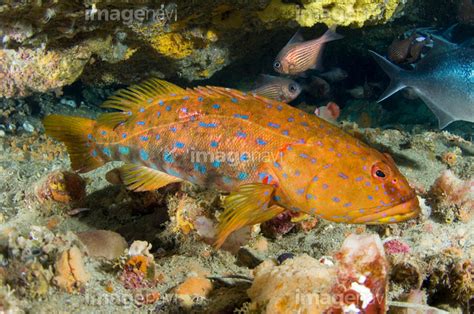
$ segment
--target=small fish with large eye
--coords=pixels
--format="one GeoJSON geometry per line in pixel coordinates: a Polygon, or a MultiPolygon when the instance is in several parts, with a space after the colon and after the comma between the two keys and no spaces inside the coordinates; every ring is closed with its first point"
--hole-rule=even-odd
{"type": "Polygon", "coordinates": [[[287,78],[268,75],[262,74],[259,78],[256,83],[256,88],[251,91],[256,94],[272,99],[280,101],[287,103],[293,100],[298,97],[302,90],[301,86],[295,81],[287,78]]]}
{"type": "Polygon", "coordinates": [[[343,36],[335,32],[335,27],[331,27],[320,37],[316,39],[305,41],[299,31],[294,35],[278,54],[273,64],[273,67],[276,72],[283,74],[296,75],[311,69],[321,69],[321,58],[325,43],[343,38],[343,36]]]}

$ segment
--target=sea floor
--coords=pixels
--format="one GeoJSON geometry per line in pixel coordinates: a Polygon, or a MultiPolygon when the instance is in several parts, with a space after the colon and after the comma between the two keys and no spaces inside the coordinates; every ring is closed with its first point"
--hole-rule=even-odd
{"type": "MultiPolygon", "coordinates": [[[[390,153],[419,195],[424,210],[419,218],[404,223],[375,226],[348,225],[319,221],[293,230],[274,239],[263,237],[255,227],[246,246],[233,252],[214,249],[197,234],[192,223],[183,223],[177,215],[183,203],[212,212],[219,206],[220,195],[215,192],[199,189],[188,184],[179,185],[153,192],[133,193],[118,185],[112,185],[105,179],[106,173],[115,166],[111,164],[85,174],[87,196],[79,203],[62,204],[49,200],[38,199],[36,190],[42,179],[56,169],[69,170],[69,161],[65,148],[39,132],[13,136],[7,134],[0,137],[0,257],[0,285],[0,312],[12,311],[36,313],[92,313],[161,312],[176,313],[185,312],[230,313],[239,308],[244,308],[249,299],[246,292],[251,283],[245,279],[225,279],[229,275],[252,277],[252,268],[264,260],[273,259],[284,253],[307,254],[316,258],[334,255],[349,234],[376,233],[385,241],[396,239],[410,247],[407,254],[390,256],[389,300],[400,300],[406,292],[420,288],[426,292],[429,304],[453,313],[468,313],[469,299],[472,307],[474,271],[474,208],[459,208],[468,204],[459,202],[459,198],[470,198],[472,207],[472,176],[474,172],[474,144],[447,132],[420,129],[416,134],[392,129],[360,129],[353,123],[342,123],[345,129],[378,148],[390,153]],[[34,272],[31,278],[21,278],[39,253],[29,252],[30,256],[12,238],[22,236],[29,241],[33,241],[35,232],[55,238],[70,239],[72,233],[97,229],[112,230],[122,235],[129,245],[136,240],[146,241],[152,244],[157,281],[152,288],[154,298],[145,301],[131,289],[126,289],[120,271],[114,270],[112,262],[86,256],[84,260],[85,270],[91,277],[82,285],[69,291],[58,288],[50,277],[57,273],[54,254],[42,261],[45,280],[38,279],[43,275],[34,272]],[[197,297],[184,300],[176,296],[174,288],[191,276],[222,278],[213,280],[214,290],[206,297],[197,297]],[[471,188],[461,192],[454,187],[443,195],[431,188],[438,177],[447,170],[464,182],[470,180],[471,188]]],[[[54,244],[60,246],[69,240],[54,244]]]]}

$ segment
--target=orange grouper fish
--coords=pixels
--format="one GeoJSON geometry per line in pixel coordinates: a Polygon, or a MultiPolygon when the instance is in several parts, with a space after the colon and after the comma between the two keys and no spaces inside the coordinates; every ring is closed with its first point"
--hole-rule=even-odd
{"type": "Polygon", "coordinates": [[[216,243],[219,248],[230,233],[244,226],[263,222],[286,210],[301,212],[337,222],[363,224],[379,224],[403,221],[416,216],[420,211],[416,195],[389,156],[381,153],[320,118],[305,113],[284,103],[259,96],[221,87],[199,87],[186,90],[165,81],[152,79],[120,91],[105,102],[103,107],[119,109],[121,111],[102,114],[97,120],[52,114],[44,119],[46,133],[66,144],[73,169],[79,172],[88,172],[112,160],[120,160],[126,163],[119,168],[122,179],[129,189],[137,191],[155,190],[172,182],[185,180],[203,186],[230,192],[224,201],[224,211],[220,218],[216,243]]]}

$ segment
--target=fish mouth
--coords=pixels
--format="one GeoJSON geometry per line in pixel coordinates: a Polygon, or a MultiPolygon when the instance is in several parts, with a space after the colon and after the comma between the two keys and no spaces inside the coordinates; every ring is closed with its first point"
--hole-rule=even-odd
{"type": "Polygon", "coordinates": [[[421,210],[419,204],[418,199],[416,195],[404,202],[388,208],[384,210],[359,217],[353,220],[353,223],[366,224],[383,224],[401,222],[418,216],[421,210]]]}

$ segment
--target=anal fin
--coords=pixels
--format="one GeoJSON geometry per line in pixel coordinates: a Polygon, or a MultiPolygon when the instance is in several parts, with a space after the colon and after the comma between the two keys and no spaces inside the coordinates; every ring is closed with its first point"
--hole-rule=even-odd
{"type": "Polygon", "coordinates": [[[183,180],[160,171],[156,170],[143,166],[132,164],[127,164],[123,166],[116,169],[120,172],[120,178],[127,187],[129,189],[135,191],[149,191],[158,189],[167,185],[174,182],[179,182],[183,180]]]}
{"type": "Polygon", "coordinates": [[[217,238],[214,245],[217,249],[223,244],[228,236],[233,232],[245,226],[264,222],[272,218],[286,209],[275,205],[268,207],[274,191],[274,187],[270,185],[259,183],[244,184],[224,199],[224,211],[220,218],[220,222],[218,227],[217,238]]]}

